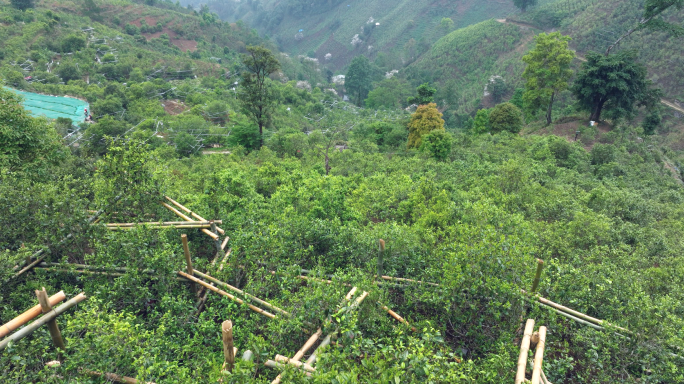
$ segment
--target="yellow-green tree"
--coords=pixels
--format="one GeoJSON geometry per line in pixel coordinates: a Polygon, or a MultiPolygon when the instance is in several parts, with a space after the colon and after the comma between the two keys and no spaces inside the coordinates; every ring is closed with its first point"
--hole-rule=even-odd
{"type": "Polygon", "coordinates": [[[416,111],[412,116],[408,125],[409,129],[409,135],[407,147],[410,149],[413,148],[420,148],[422,141],[422,137],[435,130],[444,130],[444,121],[442,118],[442,113],[437,109],[437,105],[433,102],[428,104],[419,106],[416,111]]]}

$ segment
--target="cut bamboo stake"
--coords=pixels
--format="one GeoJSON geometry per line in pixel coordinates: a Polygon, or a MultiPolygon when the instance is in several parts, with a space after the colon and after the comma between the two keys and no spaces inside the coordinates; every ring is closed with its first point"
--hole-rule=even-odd
{"type": "Polygon", "coordinates": [[[289,313],[269,303],[243,291],[231,285],[219,280],[212,277],[197,270],[193,270],[194,274],[199,276],[206,280],[210,281],[218,285],[223,286],[256,302],[267,307],[283,314],[290,317],[289,313]]]}
{"type": "Polygon", "coordinates": [[[544,351],[545,345],[546,333],[547,329],[544,325],[539,328],[539,341],[536,348],[534,363],[531,382],[533,384],[539,384],[540,382],[544,351]]]}
{"type": "MultiPolygon", "coordinates": [[[[82,371],[86,374],[91,376],[96,377],[104,376],[107,381],[117,382],[127,384],[137,384],[141,382],[131,377],[122,376],[112,373],[102,373],[90,370],[84,369],[82,371]]],[[[156,384],[153,382],[146,382],[146,384],[156,384]]]]}
{"type": "MultiPolygon", "coordinates": [[[[165,196],[166,199],[170,201],[170,202],[183,210],[188,213],[195,218],[201,221],[206,221],[205,219],[194,212],[190,210],[176,201],[167,196],[165,196]]],[[[224,230],[220,228],[217,228],[218,232],[222,234],[222,235],[226,234],[224,230]]],[[[216,223],[220,224],[222,223],[218,222],[216,223]]]]}
{"type": "Polygon", "coordinates": [[[410,326],[410,325],[406,320],[395,312],[391,310],[391,309],[379,302],[376,303],[392,317],[401,323],[406,325],[410,327],[413,332],[417,332],[417,328],[410,326]]]}
{"type": "MultiPolygon", "coordinates": [[[[314,333],[300,349],[294,356],[290,361],[300,361],[301,359],[306,353],[315,343],[319,339],[322,334],[322,330],[323,329],[319,328],[316,333],[314,333]]],[[[281,375],[279,374],[270,384],[279,384],[281,381],[281,375]]]]}
{"type": "MultiPolygon", "coordinates": [[[[65,345],[55,318],[47,322],[47,326],[55,347],[62,350],[67,350],[65,345]]],[[[37,297],[41,307],[43,314],[48,313],[52,310],[52,306],[50,304],[47,293],[43,286],[42,290],[36,290],[35,293],[37,297]]]]}
{"type": "MultiPolygon", "coordinates": [[[[4,337],[25,324],[32,320],[38,316],[42,313],[42,308],[40,304],[38,304],[8,322],[0,327],[0,338],[4,337]]],[[[66,297],[64,292],[61,291],[54,295],[49,298],[49,304],[53,306],[63,301],[66,297]]]]}
{"type": "Polygon", "coordinates": [[[276,355],[275,361],[280,363],[289,364],[296,367],[312,373],[315,372],[315,368],[307,364],[300,361],[292,360],[282,355],[277,354],[279,355],[276,355]]]}
{"type": "Polygon", "coordinates": [[[530,345],[530,341],[534,326],[535,321],[532,319],[528,319],[525,328],[523,338],[521,345],[519,358],[517,367],[517,371],[515,379],[515,384],[522,384],[525,380],[525,373],[527,362],[527,357],[530,345]]]}
{"type": "Polygon", "coordinates": [[[235,353],[233,343],[232,322],[229,320],[227,320],[222,323],[222,336],[224,355],[224,360],[226,369],[231,373],[234,365],[235,357],[235,353]]]}
{"type": "Polygon", "coordinates": [[[82,293],[67,301],[58,307],[53,309],[49,312],[29,325],[25,327],[13,334],[7,337],[0,342],[0,350],[2,350],[8,345],[10,341],[17,341],[27,336],[43,325],[50,321],[87,298],[85,294],[82,293]]]}
{"type": "MultiPolygon", "coordinates": [[[[182,276],[192,281],[201,285],[210,290],[227,297],[236,302],[240,304],[245,304],[244,301],[203,281],[183,272],[179,271],[177,273],[182,276]]],[[[268,312],[264,310],[254,306],[250,304],[247,304],[250,309],[254,311],[272,319],[276,317],[275,315],[268,312]]]]}
{"type": "MultiPolygon", "coordinates": [[[[182,234],[181,236],[183,251],[184,249],[184,257],[185,255],[187,273],[192,275],[193,273],[193,264],[192,266],[191,256],[188,243],[187,236],[186,234],[182,234]]],[[[191,284],[191,287],[194,295],[196,296],[198,292],[196,284],[191,284]]]]}
{"type": "Polygon", "coordinates": [[[352,297],[353,297],[357,290],[357,287],[353,287],[348,293],[345,297],[346,301],[350,301],[352,297]]]}
{"type": "Polygon", "coordinates": [[[542,271],[544,264],[543,260],[537,259],[537,267],[531,291],[533,293],[535,293],[537,289],[539,284],[542,271]]]}
{"type": "MultiPolygon", "coordinates": [[[[194,220],[193,220],[176,209],[167,204],[163,202],[162,201],[162,205],[180,217],[189,222],[194,222],[194,220]]],[[[208,229],[204,228],[200,230],[209,236],[213,239],[218,240],[219,236],[213,233],[208,229]]]]}
{"type": "MultiPolygon", "coordinates": [[[[264,365],[266,366],[266,367],[279,369],[284,370],[288,367],[288,364],[285,364],[277,362],[272,360],[267,360],[264,365]]],[[[307,376],[311,376],[311,373],[304,370],[301,371],[307,376]]]]}

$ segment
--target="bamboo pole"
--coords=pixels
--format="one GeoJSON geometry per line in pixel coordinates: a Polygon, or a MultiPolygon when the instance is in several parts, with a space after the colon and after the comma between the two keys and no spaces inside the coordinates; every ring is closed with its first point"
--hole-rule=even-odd
{"type": "MultiPolygon", "coordinates": [[[[191,256],[189,248],[187,236],[186,234],[181,234],[182,245],[186,262],[187,274],[193,274],[193,267],[191,259],[191,256]]],[[[191,284],[191,288],[195,297],[198,292],[196,284],[191,284]]]]}
{"type": "Polygon", "coordinates": [[[303,363],[299,361],[292,360],[282,355],[277,354],[279,355],[276,355],[275,361],[280,363],[289,364],[293,366],[304,370],[310,372],[315,372],[315,368],[305,363],[303,363]]]}
{"type": "MultiPolygon", "coordinates": [[[[55,318],[47,322],[47,326],[55,347],[64,351],[66,348],[62,336],[55,318]]],[[[53,309],[49,301],[47,293],[43,286],[42,290],[36,290],[35,293],[37,297],[41,307],[43,314],[48,313],[53,309]]]]}
{"type": "Polygon", "coordinates": [[[235,353],[233,343],[232,322],[229,320],[227,320],[222,323],[222,336],[224,355],[224,361],[226,369],[231,373],[233,368],[235,359],[235,353]]]}
{"type": "MultiPolygon", "coordinates": [[[[104,225],[111,227],[130,227],[142,225],[161,225],[165,226],[174,225],[182,226],[191,225],[203,225],[210,226],[211,222],[209,221],[169,221],[167,222],[149,222],[127,223],[107,223],[104,225]]],[[[221,224],[223,222],[220,220],[216,220],[215,223],[221,224]]]]}
{"type": "Polygon", "coordinates": [[[328,334],[314,351],[305,362],[307,364],[312,366],[315,362],[317,357],[317,354],[324,348],[330,344],[332,334],[328,334]]]}
{"type": "Polygon", "coordinates": [[[347,301],[350,301],[352,297],[353,297],[357,290],[357,288],[355,285],[348,293],[345,297],[346,302],[347,301]]]}
{"type": "Polygon", "coordinates": [[[377,304],[392,317],[401,323],[406,325],[410,327],[413,332],[417,332],[417,328],[410,326],[410,324],[402,317],[388,307],[384,305],[378,301],[377,304]]]}
{"type": "MultiPolygon", "coordinates": [[[[166,199],[170,201],[170,202],[183,210],[188,213],[195,218],[201,221],[207,221],[207,220],[187,208],[176,201],[167,196],[165,196],[166,199]]],[[[222,234],[223,235],[225,235],[225,231],[221,228],[217,228],[218,232],[222,234]]],[[[217,222],[218,224],[222,224],[221,222],[217,222]]]]}
{"type": "Polygon", "coordinates": [[[58,307],[53,309],[37,320],[13,334],[7,337],[0,342],[0,350],[3,350],[8,345],[10,341],[16,341],[21,339],[32,333],[41,326],[47,323],[58,316],[87,298],[85,294],[82,293],[67,301],[58,307]]]}
{"type": "Polygon", "coordinates": [[[543,260],[537,259],[537,267],[531,291],[533,293],[535,293],[537,289],[539,284],[542,271],[544,264],[543,260]]]}
{"type": "MultiPolygon", "coordinates": [[[[315,343],[319,339],[322,334],[322,329],[318,328],[317,332],[316,332],[311,336],[294,356],[290,361],[300,361],[301,359],[306,353],[315,343]]],[[[281,381],[281,375],[279,374],[270,384],[279,384],[281,381]]]]}
{"type": "Polygon", "coordinates": [[[409,279],[387,276],[381,276],[382,279],[387,280],[406,282],[418,284],[423,284],[435,286],[437,286],[438,287],[442,285],[435,283],[409,279]]]}
{"type": "MultiPolygon", "coordinates": [[[[0,328],[0,338],[4,337],[25,324],[32,320],[38,316],[42,313],[42,308],[40,304],[32,307],[15,318],[4,324],[0,328]]],[[[49,298],[49,304],[53,306],[63,301],[66,297],[65,293],[62,290],[49,298]]]]}
{"type": "MultiPolygon", "coordinates": [[[[221,249],[224,250],[225,250],[225,246],[226,246],[230,238],[229,237],[225,237],[225,238],[222,243],[221,245],[221,249]]],[[[219,222],[218,220],[217,222],[219,222]]],[[[218,227],[217,228],[218,230],[218,227]]]]}
{"type": "MultiPolygon", "coordinates": [[[[175,229],[210,229],[211,227],[210,225],[200,224],[190,224],[186,225],[145,225],[151,229],[170,229],[168,228],[175,229]]],[[[105,229],[112,231],[127,231],[132,230],[136,228],[136,226],[106,226],[105,229]]]]}
{"type": "Polygon", "coordinates": [[[385,250],[385,242],[383,239],[379,239],[379,248],[377,264],[377,272],[378,276],[383,276],[383,272],[384,268],[383,261],[385,250]]]}
{"type": "MultiPolygon", "coordinates": [[[[125,273],[115,272],[104,272],[89,270],[62,269],[55,268],[35,267],[36,270],[41,270],[49,272],[68,273],[80,274],[97,275],[116,277],[120,277],[125,275],[125,273]]],[[[189,280],[184,278],[175,276],[173,279],[180,282],[188,282],[189,280]]],[[[145,270],[141,272],[148,273],[154,273],[145,270]]],[[[158,275],[153,275],[149,277],[161,277],[158,275]]]]}
{"type": "Polygon", "coordinates": [[[525,328],[523,338],[521,345],[519,358],[517,366],[517,371],[515,379],[515,384],[522,384],[525,380],[525,373],[527,362],[527,357],[530,345],[530,341],[534,326],[535,321],[532,319],[528,319],[525,328]]]}
{"type": "MultiPolygon", "coordinates": [[[[213,291],[219,294],[227,297],[236,302],[240,304],[245,304],[244,301],[236,297],[209,284],[186,273],[178,271],[177,273],[182,276],[190,280],[203,286],[208,289],[213,291]]],[[[254,306],[250,304],[247,304],[250,309],[254,311],[272,319],[276,317],[276,316],[264,310],[254,306]]]]}
{"type": "MultiPolygon", "coordinates": [[[[285,364],[277,362],[272,360],[267,360],[264,365],[267,367],[272,368],[284,370],[288,367],[288,364],[285,364]]],[[[308,376],[311,376],[311,373],[306,371],[302,370],[303,373],[308,376]]]]}
{"type": "Polygon", "coordinates": [[[212,277],[197,270],[193,270],[194,274],[199,276],[204,279],[212,282],[218,285],[223,286],[256,302],[260,304],[283,314],[290,317],[289,313],[269,303],[239,289],[231,285],[219,280],[212,277]]]}
{"type": "Polygon", "coordinates": [[[232,252],[232,248],[225,253],[225,255],[221,261],[219,265],[219,270],[222,270],[227,259],[230,255],[232,252]]]}
{"type": "Polygon", "coordinates": [[[214,221],[210,221],[211,232],[216,236],[214,240],[215,240],[215,244],[217,253],[213,263],[214,265],[217,259],[219,254],[222,253],[223,249],[221,246],[221,241],[220,243],[217,227],[214,221]]]}
{"type": "Polygon", "coordinates": [[[544,351],[545,346],[546,334],[547,329],[544,325],[539,328],[539,341],[536,348],[533,370],[532,375],[531,384],[539,384],[540,382],[544,351]]]}
{"type": "Polygon", "coordinates": [[[552,384],[547,378],[543,370],[541,370],[541,378],[544,384],[552,384]]]}
{"type": "MultiPolygon", "coordinates": [[[[195,220],[193,220],[176,209],[167,204],[163,202],[162,201],[162,205],[180,217],[189,222],[193,222],[195,220]]],[[[204,227],[201,231],[209,236],[213,239],[217,240],[219,236],[213,233],[209,230],[205,228],[204,227]]]]}
{"type": "MultiPolygon", "coordinates": [[[[122,383],[127,384],[137,384],[141,382],[131,377],[122,376],[112,373],[102,373],[86,369],[81,370],[89,376],[98,377],[104,376],[107,381],[122,383]]],[[[156,384],[153,382],[146,382],[146,384],[156,384]]]]}

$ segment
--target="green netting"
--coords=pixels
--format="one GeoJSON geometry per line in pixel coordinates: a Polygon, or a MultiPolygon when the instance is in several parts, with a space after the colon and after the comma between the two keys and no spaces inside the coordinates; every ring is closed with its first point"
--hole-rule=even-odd
{"type": "Polygon", "coordinates": [[[23,106],[35,116],[45,116],[50,119],[55,119],[59,117],[69,118],[76,122],[85,121],[84,108],[90,110],[89,104],[81,100],[69,97],[51,96],[22,91],[6,87],[4,88],[24,97],[23,106]]]}

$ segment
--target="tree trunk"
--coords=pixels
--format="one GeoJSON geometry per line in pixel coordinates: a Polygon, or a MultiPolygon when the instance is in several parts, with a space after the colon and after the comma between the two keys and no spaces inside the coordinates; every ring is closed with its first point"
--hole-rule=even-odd
{"type": "Polygon", "coordinates": [[[552,107],[554,102],[555,92],[553,92],[549,103],[546,117],[547,121],[547,126],[551,124],[552,122],[552,107]]]}
{"type": "Polygon", "coordinates": [[[325,156],[325,166],[326,176],[330,175],[329,174],[330,169],[329,162],[329,156],[328,154],[330,146],[329,148],[329,145],[326,149],[325,156]]]}
{"type": "Polygon", "coordinates": [[[591,120],[597,122],[597,124],[600,120],[602,109],[605,103],[605,101],[600,101],[597,105],[594,111],[591,116],[591,120]]]}
{"type": "Polygon", "coordinates": [[[259,147],[260,149],[263,145],[263,123],[261,122],[260,121],[258,125],[259,127],[259,147]]]}

